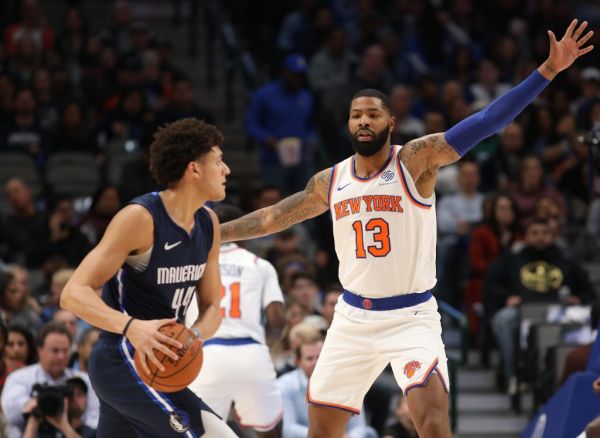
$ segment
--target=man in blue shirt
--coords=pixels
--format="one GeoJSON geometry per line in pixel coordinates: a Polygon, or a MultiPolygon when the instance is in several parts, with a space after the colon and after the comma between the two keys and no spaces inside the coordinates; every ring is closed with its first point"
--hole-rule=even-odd
{"type": "MultiPolygon", "coordinates": [[[[296,360],[298,368],[279,377],[278,382],[282,395],[284,407],[283,438],[305,438],[308,433],[308,406],[305,400],[307,392],[308,380],[312,374],[323,345],[323,339],[309,338],[300,343],[296,350],[296,360]]],[[[351,418],[347,425],[344,438],[373,438],[377,436],[376,432],[366,424],[364,411],[351,418]]]]}
{"type": "Polygon", "coordinates": [[[287,192],[295,192],[301,189],[305,183],[310,170],[307,165],[311,163],[309,146],[314,134],[313,116],[314,112],[314,99],[312,93],[304,85],[307,62],[301,55],[293,54],[285,58],[280,78],[258,89],[252,99],[246,114],[245,126],[248,136],[260,144],[260,158],[263,181],[278,186],[287,192]]]}

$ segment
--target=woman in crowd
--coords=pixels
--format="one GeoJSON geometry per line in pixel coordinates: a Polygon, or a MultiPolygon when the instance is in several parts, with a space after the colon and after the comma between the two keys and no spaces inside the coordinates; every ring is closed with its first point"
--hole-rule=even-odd
{"type": "Polygon", "coordinates": [[[483,223],[474,228],[469,245],[469,256],[470,276],[465,289],[465,304],[468,314],[471,332],[474,336],[478,332],[479,324],[479,318],[483,310],[482,305],[483,300],[482,293],[484,277],[489,264],[495,260],[503,251],[508,250],[514,241],[520,239],[521,235],[518,230],[518,211],[514,200],[508,194],[499,194],[491,197],[490,210],[483,223]]]}

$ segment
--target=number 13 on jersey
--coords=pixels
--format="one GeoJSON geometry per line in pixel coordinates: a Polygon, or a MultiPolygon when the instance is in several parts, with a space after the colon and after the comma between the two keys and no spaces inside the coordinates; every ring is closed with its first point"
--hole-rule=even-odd
{"type": "Polygon", "coordinates": [[[352,225],[355,233],[356,255],[357,258],[366,258],[366,252],[375,257],[385,257],[391,252],[391,245],[389,233],[389,225],[383,218],[371,218],[364,226],[362,221],[355,221],[352,225]],[[372,237],[375,245],[367,245],[365,248],[365,234],[372,237]]]}

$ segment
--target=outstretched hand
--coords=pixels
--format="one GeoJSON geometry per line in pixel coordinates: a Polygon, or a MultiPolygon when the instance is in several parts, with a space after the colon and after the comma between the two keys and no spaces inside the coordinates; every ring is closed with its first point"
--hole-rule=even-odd
{"type": "Polygon", "coordinates": [[[591,45],[583,47],[586,42],[593,36],[593,31],[589,31],[584,36],[583,33],[589,23],[585,21],[578,26],[578,20],[574,19],[568,27],[562,39],[558,40],[553,32],[549,30],[550,50],[548,58],[545,64],[549,73],[554,71],[554,75],[567,68],[579,57],[591,51],[595,47],[591,45]]]}

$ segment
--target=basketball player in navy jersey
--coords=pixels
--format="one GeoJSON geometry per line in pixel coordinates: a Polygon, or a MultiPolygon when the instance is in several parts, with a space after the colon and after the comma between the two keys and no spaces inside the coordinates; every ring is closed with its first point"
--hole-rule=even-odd
{"type": "Polygon", "coordinates": [[[594,47],[586,44],[594,32],[584,33],[587,23],[573,20],[560,41],[549,31],[550,52],[548,58],[529,77],[481,111],[468,117],[444,133],[431,134],[400,145],[390,145],[390,133],[396,120],[391,112],[389,98],[379,91],[370,89],[358,91],[350,103],[348,128],[355,155],[313,176],[304,190],[268,207],[222,225],[222,242],[250,239],[281,231],[294,224],[331,210],[336,252],[340,262],[339,274],[344,291],[336,306],[333,321],[307,389],[309,408],[309,438],[341,438],[350,416],[360,411],[364,396],[377,376],[389,363],[407,399],[420,438],[449,438],[447,361],[441,336],[441,324],[436,302],[430,291],[436,283],[435,270],[436,225],[434,190],[438,169],[457,161],[482,140],[502,129],[536,98],[557,74],[594,47]]]}
{"type": "Polygon", "coordinates": [[[147,372],[149,362],[163,369],[154,352],[160,351],[177,360],[176,355],[167,346],[181,347],[180,343],[160,333],[159,327],[175,321],[184,323],[187,308],[196,295],[200,313],[191,330],[200,338],[205,340],[213,335],[221,323],[219,257],[220,237],[219,224],[215,214],[204,206],[205,202],[222,200],[225,196],[225,182],[230,170],[223,161],[220,147],[224,137],[215,127],[196,119],[188,118],[167,125],[158,131],[151,146],[150,168],[157,182],[167,188],[163,191],[146,194],[134,199],[114,217],[98,245],[87,255],[70,279],[61,295],[61,306],[103,331],[89,359],[89,376],[101,403],[97,437],[104,438],[143,436],[152,437],[236,437],[226,424],[189,389],[171,393],[159,392],[144,384],[134,369],[133,360],[134,351],[141,357],[143,366],[147,372]],[[94,290],[103,286],[101,299],[94,290]]]}

